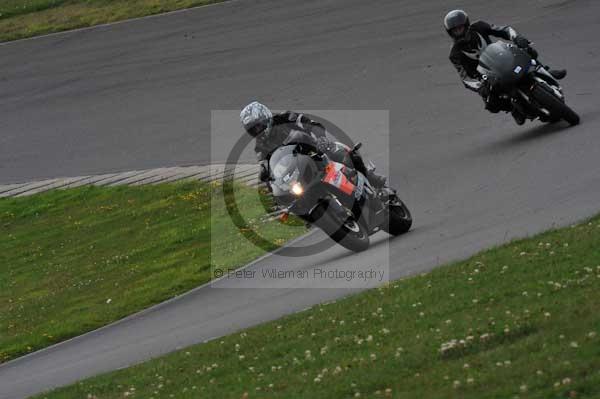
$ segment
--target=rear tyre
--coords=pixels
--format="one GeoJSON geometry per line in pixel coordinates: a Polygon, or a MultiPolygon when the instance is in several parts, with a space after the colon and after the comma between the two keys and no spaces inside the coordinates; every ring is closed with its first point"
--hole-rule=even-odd
{"type": "Polygon", "coordinates": [[[580,119],[579,115],[552,93],[550,89],[541,84],[538,84],[533,87],[531,94],[535,100],[539,103],[539,105],[546,109],[550,112],[550,120],[564,119],[566,121],[572,126],[580,124],[580,119]]]}
{"type": "Polygon", "coordinates": [[[390,234],[395,236],[403,234],[409,231],[412,225],[412,217],[410,212],[406,205],[399,199],[388,205],[387,216],[387,222],[382,227],[383,230],[390,234]]]}

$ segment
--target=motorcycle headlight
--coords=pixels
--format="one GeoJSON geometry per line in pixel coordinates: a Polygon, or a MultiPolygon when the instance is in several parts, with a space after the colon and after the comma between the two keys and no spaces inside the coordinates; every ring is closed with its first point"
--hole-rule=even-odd
{"type": "Polygon", "coordinates": [[[300,183],[296,182],[291,187],[291,191],[294,195],[299,196],[300,196],[304,193],[304,189],[300,183]]]}

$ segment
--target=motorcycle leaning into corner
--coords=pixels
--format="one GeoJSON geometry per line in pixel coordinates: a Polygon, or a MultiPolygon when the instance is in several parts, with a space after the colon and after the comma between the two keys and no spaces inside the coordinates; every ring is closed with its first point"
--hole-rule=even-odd
{"type": "Polygon", "coordinates": [[[481,53],[477,70],[481,75],[485,84],[489,86],[490,90],[499,92],[500,96],[510,100],[513,106],[527,118],[533,120],[538,118],[543,122],[555,123],[563,119],[571,125],[578,125],[581,118],[566,104],[562,88],[556,79],[540,64],[524,50],[512,44],[498,41],[487,46],[481,53]]]}
{"type": "MultiPolygon", "coordinates": [[[[335,241],[349,250],[359,252],[368,249],[370,241],[369,236],[381,229],[392,235],[399,235],[407,232],[412,224],[412,218],[408,209],[398,196],[395,190],[387,187],[377,190],[373,188],[363,174],[348,165],[331,160],[327,155],[318,151],[314,138],[304,133],[298,131],[292,133],[281,146],[272,153],[269,162],[269,181],[276,204],[283,209],[282,215],[292,214],[321,229],[335,241]]],[[[352,148],[345,146],[348,151],[358,151],[361,146],[360,142],[352,148]]],[[[369,169],[374,170],[372,162],[369,169]]]]}

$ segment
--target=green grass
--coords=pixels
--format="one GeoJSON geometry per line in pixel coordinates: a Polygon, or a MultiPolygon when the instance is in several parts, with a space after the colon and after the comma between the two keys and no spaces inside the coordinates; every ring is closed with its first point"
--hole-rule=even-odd
{"type": "MultiPolygon", "coordinates": [[[[213,262],[230,267],[238,267],[261,255],[262,251],[244,239],[231,222],[214,187],[204,183],[192,182],[157,186],[104,188],[92,187],[50,192],[25,198],[0,199],[0,363],[99,327],[186,291],[208,281],[211,277],[210,267],[212,242],[213,262]],[[220,229],[210,229],[217,224],[220,229]]],[[[259,216],[265,213],[255,189],[237,186],[238,201],[245,204],[244,215],[254,221],[254,228],[278,244],[305,231],[304,226],[284,225],[276,222],[260,223],[259,216]]]]}
{"type": "Polygon", "coordinates": [[[600,392],[600,217],[588,222],[483,252],[467,260],[332,303],[315,307],[303,312],[127,369],[106,374],[39,397],[50,399],[83,398],[120,398],[133,395],[142,398],[348,398],[352,397],[441,398],[599,398],[600,392]]]}
{"type": "Polygon", "coordinates": [[[78,28],[85,27],[127,19],[220,2],[225,0],[26,0],[1,0],[0,5],[0,41],[7,41],[78,28]]]}

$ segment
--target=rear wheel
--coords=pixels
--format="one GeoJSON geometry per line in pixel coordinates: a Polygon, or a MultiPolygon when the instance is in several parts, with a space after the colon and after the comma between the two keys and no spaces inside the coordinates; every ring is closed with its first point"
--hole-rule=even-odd
{"type": "Polygon", "coordinates": [[[412,225],[412,217],[410,212],[406,205],[399,199],[397,199],[388,205],[387,216],[388,214],[387,222],[382,227],[383,230],[390,234],[395,236],[403,234],[409,231],[412,225]]]}
{"type": "Polygon", "coordinates": [[[551,121],[559,119],[563,119],[569,123],[572,126],[579,124],[580,119],[577,113],[575,112],[553,93],[550,88],[542,84],[536,84],[533,88],[531,94],[535,100],[539,103],[539,105],[549,111],[551,121]]]}

